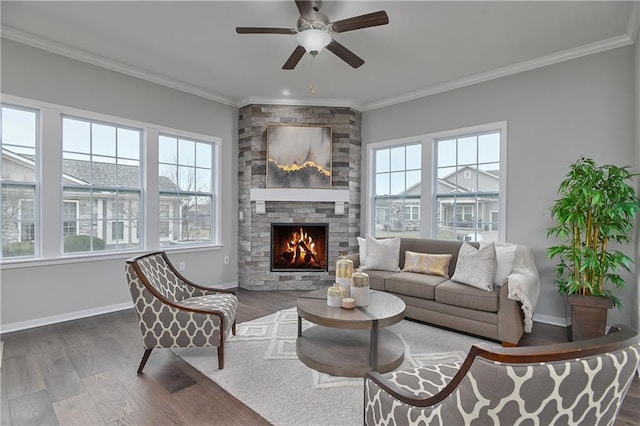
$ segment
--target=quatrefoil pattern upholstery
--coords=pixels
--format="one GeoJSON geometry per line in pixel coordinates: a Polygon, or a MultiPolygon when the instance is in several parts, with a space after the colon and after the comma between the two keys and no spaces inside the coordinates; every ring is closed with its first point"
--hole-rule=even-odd
{"type": "MultiPolygon", "coordinates": [[[[237,297],[232,292],[202,288],[178,276],[165,254],[160,252],[128,260],[126,268],[126,274],[145,349],[181,347],[197,347],[212,346],[221,348],[230,332],[234,332],[235,321],[238,304],[237,297]]],[[[147,359],[143,359],[142,367],[147,359]]]]}
{"type": "MultiPolygon", "coordinates": [[[[636,343],[619,350],[587,357],[553,362],[527,363],[507,363],[476,357],[457,386],[439,402],[428,406],[412,405],[397,399],[387,392],[368,376],[365,380],[365,396],[364,419],[366,425],[514,425],[518,424],[561,425],[612,425],[630,385],[640,360],[640,349],[636,335],[636,343]]],[[[417,399],[424,399],[435,396],[445,388],[458,372],[458,365],[441,365],[388,373],[382,377],[395,389],[401,389],[417,399]]]]}

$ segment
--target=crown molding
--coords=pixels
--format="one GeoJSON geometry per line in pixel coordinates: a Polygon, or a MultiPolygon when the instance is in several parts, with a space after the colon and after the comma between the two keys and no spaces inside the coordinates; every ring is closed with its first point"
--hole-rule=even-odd
{"type": "Polygon", "coordinates": [[[263,105],[280,105],[303,106],[318,106],[341,107],[351,108],[361,112],[361,107],[353,102],[352,100],[339,99],[323,98],[280,98],[258,97],[248,96],[240,99],[235,106],[239,108],[252,104],[263,105]]]}
{"type": "Polygon", "coordinates": [[[230,106],[236,106],[236,102],[229,98],[217,94],[202,88],[192,85],[152,72],[139,68],[108,58],[94,54],[56,42],[52,41],[5,26],[1,26],[1,37],[7,39],[77,60],[141,79],[167,87],[191,94],[220,103],[230,106]]]}
{"type": "MultiPolygon", "coordinates": [[[[544,56],[534,59],[499,68],[486,72],[432,86],[406,94],[368,103],[362,105],[362,111],[367,111],[413,100],[484,82],[503,77],[531,70],[601,52],[633,44],[634,42],[629,33],[622,35],[544,56]]],[[[632,27],[630,19],[629,30],[632,27]]]]}

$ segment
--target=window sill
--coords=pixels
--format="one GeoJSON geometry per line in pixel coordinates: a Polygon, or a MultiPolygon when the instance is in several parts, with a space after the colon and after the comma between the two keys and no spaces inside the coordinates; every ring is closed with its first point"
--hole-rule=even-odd
{"type": "Polygon", "coordinates": [[[223,245],[219,244],[204,246],[181,246],[154,249],[114,252],[96,254],[96,253],[43,258],[7,259],[0,260],[0,270],[23,268],[39,267],[66,264],[115,260],[124,260],[153,251],[165,251],[168,253],[184,253],[222,250],[223,245]]]}

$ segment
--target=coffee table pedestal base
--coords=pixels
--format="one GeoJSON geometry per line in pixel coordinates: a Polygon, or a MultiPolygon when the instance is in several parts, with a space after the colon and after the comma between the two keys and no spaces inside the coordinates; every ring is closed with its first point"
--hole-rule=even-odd
{"type": "Polygon", "coordinates": [[[371,366],[371,330],[363,329],[339,329],[321,326],[314,326],[304,331],[301,337],[297,338],[296,346],[298,358],[306,365],[311,368],[334,376],[355,377],[362,377],[368,372],[373,370],[383,373],[392,371],[400,365],[404,358],[404,343],[397,335],[383,328],[378,330],[377,362],[374,361],[375,366],[371,366]]]}

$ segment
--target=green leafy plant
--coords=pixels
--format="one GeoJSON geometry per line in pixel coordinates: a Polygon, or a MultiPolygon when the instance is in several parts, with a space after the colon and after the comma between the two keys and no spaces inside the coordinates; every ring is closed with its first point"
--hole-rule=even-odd
{"type": "Polygon", "coordinates": [[[551,216],[557,224],[547,230],[547,238],[554,237],[561,239],[563,243],[548,248],[547,253],[548,258],[558,258],[559,262],[555,268],[558,293],[599,296],[611,299],[616,307],[622,308],[621,302],[606,285],[611,284],[616,288],[621,289],[627,285],[618,272],[630,270],[631,258],[619,250],[612,250],[608,245],[613,241],[623,244],[629,244],[634,218],[640,207],[635,191],[630,183],[635,174],[631,173],[628,166],[621,167],[613,165],[598,166],[594,160],[582,157],[573,164],[559,187],[558,193],[561,197],[555,201],[551,209],[551,216]]]}
{"type": "Polygon", "coordinates": [[[10,242],[3,244],[2,251],[3,249],[3,257],[34,256],[34,245],[33,241],[25,241],[23,242],[10,242]]]}

